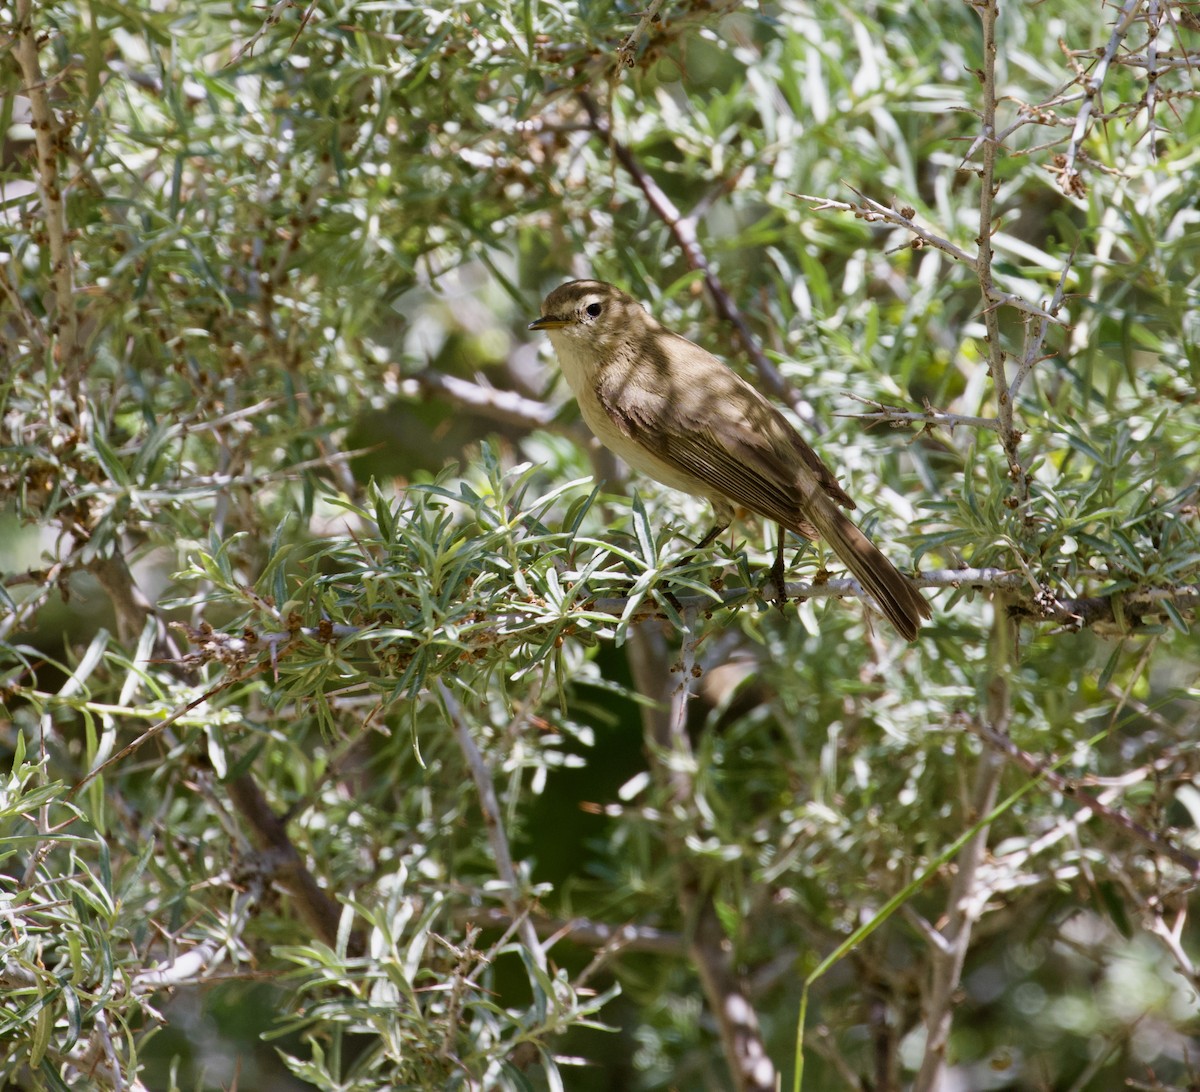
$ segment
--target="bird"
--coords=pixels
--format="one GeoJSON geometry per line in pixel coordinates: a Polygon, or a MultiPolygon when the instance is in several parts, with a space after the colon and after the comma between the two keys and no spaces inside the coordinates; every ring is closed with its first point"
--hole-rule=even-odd
{"type": "MultiPolygon", "coordinates": [[[[710,352],[660,324],[636,299],[610,283],[586,279],[568,282],[549,292],[529,330],[546,332],[586,424],[600,442],[636,470],[672,488],[709,500],[717,523],[696,545],[701,549],[715,540],[742,510],[749,510],[809,539],[824,538],[902,636],[915,641],[922,621],[931,617],[929,604],[918,590],[841,510],[857,507],[824,462],[777,407],[710,352]]],[[[784,598],[783,533],[771,575],[784,598]]]]}

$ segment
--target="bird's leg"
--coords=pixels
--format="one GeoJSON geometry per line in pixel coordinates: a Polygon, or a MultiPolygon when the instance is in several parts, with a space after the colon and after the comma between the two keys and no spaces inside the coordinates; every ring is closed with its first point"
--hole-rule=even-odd
{"type": "Polygon", "coordinates": [[[784,550],[785,546],[785,529],[779,525],[776,555],[770,573],[770,579],[776,591],[775,604],[782,610],[787,602],[785,579],[784,550]]]}
{"type": "MultiPolygon", "coordinates": [[[[719,519],[716,525],[697,542],[695,547],[677,564],[681,567],[689,565],[700,551],[712,544],[730,525],[732,519],[727,519],[723,521],[719,519]]],[[[678,602],[668,590],[667,594],[671,599],[673,605],[680,609],[678,602]]]]}
{"type": "Polygon", "coordinates": [[[711,545],[730,525],[731,520],[720,521],[697,542],[694,548],[679,562],[679,566],[685,566],[691,563],[699,552],[711,545]]]}
{"type": "MultiPolygon", "coordinates": [[[[731,520],[720,521],[700,540],[695,545],[695,551],[701,550],[712,544],[730,525],[731,520]]],[[[687,560],[691,560],[695,553],[688,555],[687,560]]]]}

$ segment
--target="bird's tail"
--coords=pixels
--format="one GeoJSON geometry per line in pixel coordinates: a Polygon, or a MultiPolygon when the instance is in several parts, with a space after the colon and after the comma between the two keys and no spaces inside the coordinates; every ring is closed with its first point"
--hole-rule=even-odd
{"type": "Polygon", "coordinates": [[[820,496],[807,509],[805,514],[864,588],[873,598],[900,634],[909,641],[915,640],[922,620],[932,616],[928,602],[908,578],[901,574],[864,533],[827,498],[820,496]]]}

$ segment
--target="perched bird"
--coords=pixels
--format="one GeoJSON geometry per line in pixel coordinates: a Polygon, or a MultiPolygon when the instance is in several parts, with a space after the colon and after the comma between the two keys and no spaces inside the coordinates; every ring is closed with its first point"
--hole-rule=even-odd
{"type": "MultiPolygon", "coordinates": [[[[906,640],[915,640],[922,620],[930,617],[930,607],[918,590],[839,509],[857,507],[821,459],[775,406],[708,351],[659,324],[637,301],[610,283],[578,279],[551,291],[529,329],[546,331],[587,425],[602,443],[632,467],[673,488],[709,499],[718,525],[698,544],[706,547],[729,526],[739,508],[748,509],[810,539],[822,536],[906,640]]],[[[771,574],[783,596],[783,534],[771,574]]]]}

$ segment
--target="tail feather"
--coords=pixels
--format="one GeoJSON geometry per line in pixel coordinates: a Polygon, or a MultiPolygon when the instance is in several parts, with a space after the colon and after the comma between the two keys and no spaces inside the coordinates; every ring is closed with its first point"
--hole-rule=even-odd
{"type": "Polygon", "coordinates": [[[805,513],[850,571],[873,598],[899,633],[910,642],[916,639],[922,620],[931,617],[930,605],[910,580],[898,571],[864,533],[830,501],[820,495],[805,513]]]}

